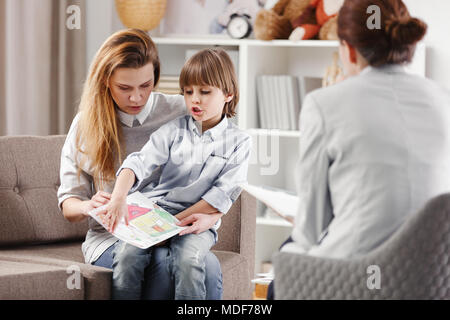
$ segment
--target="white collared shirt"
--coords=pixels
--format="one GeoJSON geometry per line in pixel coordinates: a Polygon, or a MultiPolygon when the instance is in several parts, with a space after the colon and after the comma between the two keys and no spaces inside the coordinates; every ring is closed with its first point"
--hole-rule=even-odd
{"type": "Polygon", "coordinates": [[[150,96],[146,104],[141,112],[136,115],[131,115],[126,113],[122,111],[118,108],[116,109],[119,115],[119,118],[122,123],[129,127],[133,127],[134,120],[138,120],[140,125],[142,125],[147,118],[151,111],[153,106],[154,98],[154,94],[150,94],[150,96]]]}

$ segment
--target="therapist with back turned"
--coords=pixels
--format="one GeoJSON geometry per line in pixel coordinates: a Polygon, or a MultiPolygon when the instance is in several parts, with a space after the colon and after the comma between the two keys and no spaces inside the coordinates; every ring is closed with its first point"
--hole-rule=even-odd
{"type": "Polygon", "coordinates": [[[450,95],[443,87],[423,77],[406,73],[404,66],[412,60],[417,42],[424,37],[428,26],[422,21],[411,16],[402,0],[346,0],[338,15],[338,34],[340,41],[340,55],[347,79],[335,85],[312,92],[305,98],[300,117],[300,158],[298,163],[296,180],[300,202],[292,234],[292,242],[285,244],[280,250],[329,258],[351,258],[364,255],[384,242],[412,215],[421,209],[430,198],[450,191],[450,95]],[[380,14],[380,28],[368,28],[368,6],[378,5],[380,14]]]}

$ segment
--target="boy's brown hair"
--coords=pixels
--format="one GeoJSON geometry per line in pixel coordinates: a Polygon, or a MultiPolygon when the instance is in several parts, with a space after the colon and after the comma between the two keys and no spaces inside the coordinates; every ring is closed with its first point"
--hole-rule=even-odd
{"type": "Polygon", "coordinates": [[[232,100],[224,105],[223,113],[229,118],[236,116],[236,110],[239,99],[239,91],[237,79],[233,63],[228,55],[224,50],[217,48],[208,48],[200,51],[194,55],[186,62],[181,71],[179,82],[182,94],[184,93],[184,87],[194,85],[203,86],[212,86],[221,89],[225,96],[229,95],[233,95],[232,100]]]}

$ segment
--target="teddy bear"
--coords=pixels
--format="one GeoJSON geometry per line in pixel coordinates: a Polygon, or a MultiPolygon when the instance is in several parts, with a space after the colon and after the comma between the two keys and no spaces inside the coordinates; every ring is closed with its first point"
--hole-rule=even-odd
{"type": "Polygon", "coordinates": [[[293,30],[291,21],[299,16],[310,4],[310,0],[279,0],[272,9],[262,9],[257,13],[254,24],[254,31],[256,39],[264,40],[283,39],[287,39],[293,30]]]}
{"type": "Polygon", "coordinates": [[[268,10],[264,9],[259,11],[256,17],[254,26],[255,38],[262,40],[285,39],[290,39],[295,41],[314,38],[318,35],[319,39],[324,40],[333,40],[337,39],[337,13],[345,0],[279,0],[272,9],[268,10]]]}
{"type": "Polygon", "coordinates": [[[310,4],[298,17],[291,21],[294,31],[290,34],[289,39],[294,41],[312,39],[318,35],[318,38],[322,40],[337,40],[337,17],[339,10],[345,0],[311,0],[310,4]]]}

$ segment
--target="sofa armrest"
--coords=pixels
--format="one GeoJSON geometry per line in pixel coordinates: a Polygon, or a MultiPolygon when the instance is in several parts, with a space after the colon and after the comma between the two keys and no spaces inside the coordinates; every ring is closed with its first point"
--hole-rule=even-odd
{"type": "MultiPolygon", "coordinates": [[[[244,268],[234,265],[231,272],[235,272],[239,271],[239,275],[234,275],[230,276],[229,272],[224,270],[224,281],[238,281],[234,286],[233,292],[223,293],[229,299],[241,298],[251,299],[251,285],[250,281],[254,275],[255,251],[256,213],[256,208],[257,200],[245,191],[243,191],[230,210],[222,219],[222,224],[218,231],[219,235],[217,244],[212,248],[219,257],[230,259],[228,262],[233,264],[237,262],[245,264],[244,268]],[[245,270],[245,275],[242,271],[245,270]]],[[[223,266],[231,266],[223,260],[222,260],[223,266]]]]}
{"type": "Polygon", "coordinates": [[[241,228],[239,244],[239,253],[241,254],[248,260],[250,268],[250,275],[252,278],[254,274],[255,252],[255,243],[256,223],[256,219],[257,199],[244,190],[241,194],[241,215],[240,224],[241,228]]]}

